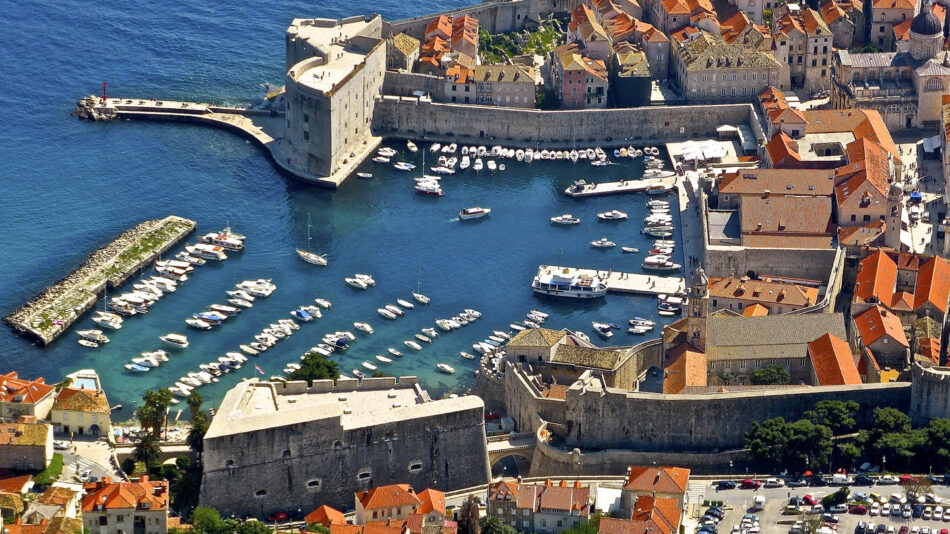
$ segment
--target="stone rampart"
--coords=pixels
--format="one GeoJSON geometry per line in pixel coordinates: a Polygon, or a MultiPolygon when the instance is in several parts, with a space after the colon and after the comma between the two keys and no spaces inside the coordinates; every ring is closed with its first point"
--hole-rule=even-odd
{"type": "Polygon", "coordinates": [[[768,274],[818,280],[826,280],[837,259],[837,249],[797,249],[775,248],[756,248],[733,246],[709,246],[705,252],[705,262],[704,267],[710,276],[729,276],[732,272],[739,277],[751,270],[757,274],[768,274]]]}
{"type": "Polygon", "coordinates": [[[467,15],[479,20],[479,29],[493,34],[498,33],[504,33],[523,30],[529,20],[538,21],[538,0],[501,0],[492,1],[438,13],[431,14],[384,23],[383,30],[383,36],[394,35],[404,32],[421,40],[424,36],[426,26],[434,19],[440,15],[445,15],[451,18],[467,15]]]}
{"type": "Polygon", "coordinates": [[[751,104],[738,104],[703,106],[680,106],[567,111],[548,111],[432,102],[428,99],[385,96],[376,103],[373,121],[374,135],[389,137],[474,142],[492,141],[503,144],[557,148],[570,148],[579,144],[597,144],[605,147],[626,145],[638,140],[652,144],[715,136],[717,127],[726,124],[748,124],[757,117],[751,104]]]}
{"type": "MultiPolygon", "coordinates": [[[[421,91],[436,100],[441,100],[446,82],[444,78],[418,73],[412,73],[392,71],[386,71],[384,78],[383,91],[384,95],[412,97],[413,93],[421,91]]],[[[471,96],[474,101],[475,94],[471,93],[471,96]]]]}
{"type": "Polygon", "coordinates": [[[950,418],[950,367],[924,367],[919,363],[914,363],[912,370],[912,380],[913,384],[910,407],[910,416],[917,421],[923,422],[936,418],[950,418]]]}

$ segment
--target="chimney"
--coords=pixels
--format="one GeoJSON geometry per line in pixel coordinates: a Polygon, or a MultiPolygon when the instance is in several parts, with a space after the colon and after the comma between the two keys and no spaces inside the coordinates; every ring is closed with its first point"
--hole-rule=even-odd
{"type": "Polygon", "coordinates": [[[563,487],[561,488],[567,487],[567,483],[566,480],[561,480],[559,484],[559,487],[563,487]]]}
{"type": "Polygon", "coordinates": [[[576,489],[581,489],[582,487],[581,483],[578,479],[576,482],[575,480],[574,487],[576,489]]]}
{"type": "Polygon", "coordinates": [[[140,475],[139,482],[141,483],[145,483],[149,482],[149,477],[146,475],[142,475],[141,477],[140,475]]]}
{"type": "Polygon", "coordinates": [[[950,313],[945,315],[945,316],[940,338],[940,349],[938,363],[941,366],[947,366],[948,362],[948,343],[950,343],[950,317],[950,313]]]}
{"type": "Polygon", "coordinates": [[[518,475],[517,480],[518,484],[521,484],[522,482],[522,477],[519,473],[519,477],[518,475]]]}
{"type": "Polygon", "coordinates": [[[102,482],[106,485],[111,484],[112,480],[110,479],[112,478],[107,476],[102,478],[102,482]]]}

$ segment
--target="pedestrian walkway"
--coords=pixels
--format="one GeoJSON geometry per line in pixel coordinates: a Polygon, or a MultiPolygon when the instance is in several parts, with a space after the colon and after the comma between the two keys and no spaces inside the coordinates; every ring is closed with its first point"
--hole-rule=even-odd
{"type": "Polygon", "coordinates": [[[688,276],[696,268],[703,264],[705,248],[703,242],[698,195],[700,175],[698,171],[687,171],[684,176],[679,176],[676,183],[676,188],[680,213],[680,221],[682,241],[684,271],[688,276]]]}

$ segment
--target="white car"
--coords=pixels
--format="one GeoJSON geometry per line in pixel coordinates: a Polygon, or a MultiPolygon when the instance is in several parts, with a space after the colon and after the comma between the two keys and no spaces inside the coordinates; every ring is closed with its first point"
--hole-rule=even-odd
{"type": "Polygon", "coordinates": [[[784,483],[781,479],[775,478],[769,478],[764,482],[764,487],[769,488],[773,488],[784,487],[784,483]]]}
{"type": "Polygon", "coordinates": [[[943,520],[944,510],[942,506],[938,506],[934,508],[933,513],[933,519],[936,520],[943,520]]]}
{"type": "Polygon", "coordinates": [[[54,449],[59,450],[66,450],[70,448],[70,444],[66,441],[58,440],[53,442],[54,449]]]}
{"type": "Polygon", "coordinates": [[[929,507],[925,507],[922,513],[922,518],[925,520],[929,520],[931,519],[933,515],[933,510],[929,507]]]}
{"type": "Polygon", "coordinates": [[[88,480],[91,475],[91,470],[89,469],[85,469],[77,474],[77,476],[80,480],[86,482],[84,481],[88,480]]]}
{"type": "Polygon", "coordinates": [[[877,483],[880,485],[895,485],[899,483],[899,481],[896,477],[889,475],[883,475],[878,479],[877,483]]]}
{"type": "Polygon", "coordinates": [[[880,512],[881,516],[885,516],[890,515],[890,511],[891,507],[889,503],[883,503],[885,504],[881,505],[880,512]]]}
{"type": "Polygon", "coordinates": [[[876,516],[880,514],[881,508],[880,504],[876,502],[872,502],[868,510],[869,516],[876,516]]]}

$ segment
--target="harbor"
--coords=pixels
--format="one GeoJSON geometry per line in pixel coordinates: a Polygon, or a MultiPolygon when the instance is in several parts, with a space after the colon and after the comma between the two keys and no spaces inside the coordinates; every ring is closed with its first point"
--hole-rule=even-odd
{"type": "Polygon", "coordinates": [[[636,180],[624,180],[612,182],[588,183],[584,181],[579,181],[565,189],[565,194],[572,197],[579,198],[608,195],[639,193],[646,193],[652,188],[670,186],[676,183],[676,178],[672,175],[672,171],[668,171],[671,175],[663,178],[652,178],[636,180]]]}
{"type": "Polygon", "coordinates": [[[53,285],[25,305],[3,319],[16,331],[34,338],[47,345],[68,329],[71,324],[96,303],[99,295],[109,287],[115,287],[126,281],[130,276],[173,246],[194,230],[196,222],[174,215],[161,220],[146,221],[125,232],[104,247],[92,253],[83,265],[59,282],[53,285]]]}
{"type": "Polygon", "coordinates": [[[642,295],[654,296],[663,294],[668,295],[681,294],[685,292],[685,280],[681,277],[668,276],[608,270],[589,269],[548,265],[539,265],[536,277],[543,277],[567,270],[582,276],[602,279],[606,286],[607,291],[621,294],[642,295]]]}

